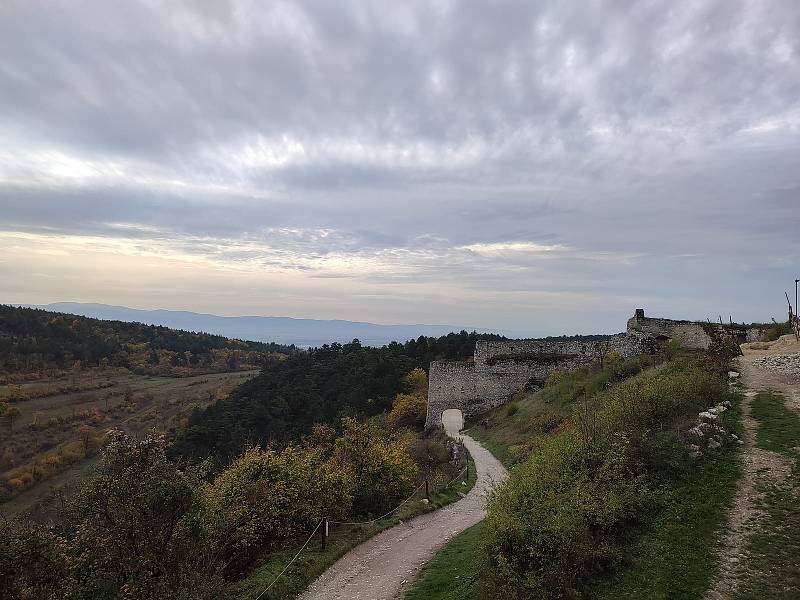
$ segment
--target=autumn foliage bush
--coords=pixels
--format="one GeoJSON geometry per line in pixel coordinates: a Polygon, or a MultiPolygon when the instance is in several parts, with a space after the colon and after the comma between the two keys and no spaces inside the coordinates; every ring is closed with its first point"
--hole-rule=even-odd
{"type": "Polygon", "coordinates": [[[214,524],[218,538],[224,541],[223,559],[233,573],[241,570],[266,551],[273,550],[288,540],[307,534],[324,515],[334,518],[342,518],[349,514],[352,502],[352,483],[347,473],[325,456],[324,449],[289,446],[280,453],[270,449],[250,448],[210,484],[204,487],[203,494],[206,513],[214,524]]]}
{"type": "Polygon", "coordinates": [[[408,427],[422,427],[426,421],[427,409],[428,379],[424,370],[417,368],[404,377],[403,381],[405,392],[397,395],[388,416],[388,422],[393,428],[408,427]]]}
{"type": "Polygon", "coordinates": [[[343,430],[341,436],[336,439],[333,450],[333,462],[341,472],[346,473],[352,485],[352,509],[354,514],[360,516],[376,516],[396,506],[398,502],[409,496],[415,487],[417,466],[410,455],[410,447],[414,438],[408,435],[395,432],[391,433],[386,431],[373,422],[359,422],[351,418],[345,418],[342,422],[343,430]]]}
{"type": "Polygon", "coordinates": [[[679,359],[660,369],[622,382],[592,400],[578,404],[571,419],[548,437],[542,438],[529,458],[514,469],[505,484],[491,498],[486,525],[486,546],[491,583],[499,598],[579,598],[588,576],[612,569],[618,562],[621,545],[635,526],[660,503],[660,481],[678,476],[688,457],[679,439],[679,426],[703,407],[723,401],[729,393],[725,379],[702,363],[679,359]]]}

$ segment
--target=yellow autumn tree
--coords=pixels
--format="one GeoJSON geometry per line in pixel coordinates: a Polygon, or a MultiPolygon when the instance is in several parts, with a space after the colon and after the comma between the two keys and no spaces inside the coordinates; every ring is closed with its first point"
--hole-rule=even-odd
{"type": "Polygon", "coordinates": [[[218,535],[226,541],[224,561],[234,573],[246,567],[260,554],[273,549],[286,540],[307,534],[323,516],[342,518],[350,513],[352,479],[348,473],[330,463],[319,450],[289,446],[281,452],[256,448],[249,449],[204,489],[204,500],[209,519],[218,530],[218,535]]]}
{"type": "Polygon", "coordinates": [[[427,410],[428,379],[424,369],[416,368],[405,376],[404,381],[405,393],[401,393],[396,396],[393,406],[388,416],[389,425],[396,429],[402,427],[422,427],[425,422],[427,410]]]}
{"type": "Polygon", "coordinates": [[[360,422],[352,418],[344,418],[342,422],[342,434],[335,440],[333,460],[343,473],[347,473],[353,487],[353,513],[360,516],[372,515],[376,516],[388,510],[410,495],[414,488],[417,474],[417,467],[410,454],[410,440],[409,436],[388,433],[373,422],[360,422]]]}

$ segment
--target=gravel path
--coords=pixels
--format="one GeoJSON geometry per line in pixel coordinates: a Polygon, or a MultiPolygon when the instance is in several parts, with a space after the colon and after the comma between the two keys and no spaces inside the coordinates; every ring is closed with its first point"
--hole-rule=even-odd
{"type": "Polygon", "coordinates": [[[742,406],[743,437],[744,443],[741,461],[742,474],[733,505],[729,511],[727,525],[719,544],[720,569],[712,585],[705,596],[705,600],[727,600],[734,596],[741,580],[747,575],[748,561],[746,547],[749,535],[758,530],[763,514],[759,506],[763,487],[759,484],[766,483],[781,486],[792,471],[793,462],[784,455],[755,447],[755,436],[757,424],[751,413],[752,398],[761,390],[777,390],[785,393],[787,399],[796,398],[800,392],[800,381],[789,372],[781,372],[771,366],[776,363],[764,364],[763,353],[750,351],[743,347],[744,355],[737,360],[744,384],[748,388],[742,406]]]}
{"type": "MultiPolygon", "coordinates": [[[[382,532],[349,552],[318,578],[300,598],[306,600],[388,600],[402,597],[416,579],[421,568],[456,535],[485,518],[486,494],[506,476],[506,471],[500,462],[481,445],[467,435],[461,436],[476,465],[477,482],[464,498],[439,510],[420,516],[382,532]]],[[[448,433],[455,438],[454,431],[448,428],[448,433]]]]}

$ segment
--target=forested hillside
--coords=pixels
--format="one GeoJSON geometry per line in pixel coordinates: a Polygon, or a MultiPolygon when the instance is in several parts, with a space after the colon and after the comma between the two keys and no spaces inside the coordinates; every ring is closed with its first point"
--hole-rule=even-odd
{"type": "Polygon", "coordinates": [[[43,374],[49,371],[86,366],[125,367],[138,374],[171,375],[192,372],[214,372],[259,367],[269,354],[289,354],[295,348],[276,344],[233,340],[221,336],[177,330],[164,327],[117,321],[107,321],[67,314],[47,312],[43,310],[0,305],[0,374],[43,374]]]}
{"type": "Polygon", "coordinates": [[[315,423],[337,423],[342,416],[370,416],[389,410],[394,398],[401,390],[403,376],[416,367],[427,369],[432,359],[462,359],[472,356],[477,339],[500,339],[498,335],[462,332],[437,338],[422,337],[403,343],[393,343],[382,348],[364,347],[356,340],[349,344],[334,344],[294,354],[285,360],[269,362],[260,375],[239,387],[230,396],[191,416],[188,427],[179,435],[173,447],[174,454],[195,459],[213,455],[224,461],[238,454],[249,443],[282,445],[301,434],[309,432],[315,423]]]}

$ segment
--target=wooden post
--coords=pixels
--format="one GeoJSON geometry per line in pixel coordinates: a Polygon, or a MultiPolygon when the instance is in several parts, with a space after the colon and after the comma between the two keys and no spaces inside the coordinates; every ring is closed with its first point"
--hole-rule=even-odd
{"type": "Polygon", "coordinates": [[[430,500],[429,493],[429,485],[427,477],[425,480],[425,498],[428,500],[430,500]]]}
{"type": "Polygon", "coordinates": [[[467,459],[465,469],[465,481],[468,482],[469,478],[469,459],[467,459]]]}
{"type": "Polygon", "coordinates": [[[323,517],[321,529],[321,545],[323,552],[326,548],[326,540],[328,533],[328,516],[323,517]]]}

